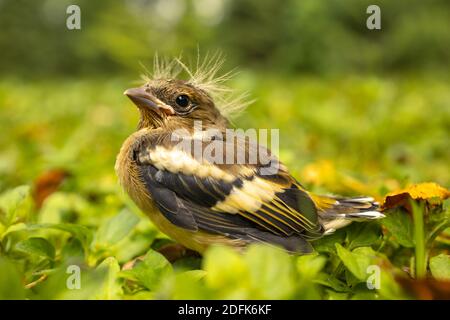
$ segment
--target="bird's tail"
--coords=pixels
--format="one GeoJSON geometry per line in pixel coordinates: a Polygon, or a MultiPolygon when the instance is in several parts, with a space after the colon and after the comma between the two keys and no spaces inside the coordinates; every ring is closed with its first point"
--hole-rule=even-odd
{"type": "Polygon", "coordinates": [[[362,221],[378,219],[385,217],[386,216],[379,211],[379,204],[370,197],[365,197],[343,198],[328,196],[316,196],[312,196],[319,210],[319,218],[325,229],[325,234],[330,233],[349,224],[353,221],[362,221]]]}

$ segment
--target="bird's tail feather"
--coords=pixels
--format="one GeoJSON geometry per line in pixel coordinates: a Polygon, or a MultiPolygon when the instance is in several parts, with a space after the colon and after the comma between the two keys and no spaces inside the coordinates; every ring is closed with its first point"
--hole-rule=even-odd
{"type": "Polygon", "coordinates": [[[318,202],[320,211],[319,212],[320,219],[325,229],[325,233],[330,233],[349,224],[353,221],[362,221],[378,219],[385,217],[385,215],[379,211],[379,205],[373,198],[369,197],[342,198],[326,196],[319,196],[314,199],[318,202]]]}

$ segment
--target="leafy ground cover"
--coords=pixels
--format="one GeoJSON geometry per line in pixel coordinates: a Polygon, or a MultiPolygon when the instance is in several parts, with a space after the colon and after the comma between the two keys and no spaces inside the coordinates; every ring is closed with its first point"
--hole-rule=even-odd
{"type": "MultiPolygon", "coordinates": [[[[450,235],[448,211],[438,198],[404,203],[387,211],[387,218],[379,222],[355,223],[314,243],[316,254],[293,257],[277,249],[263,246],[252,246],[242,255],[223,247],[212,247],[203,258],[190,256],[171,263],[157,251],[170,242],[135,206],[118,185],[113,168],[116,155],[123,141],[137,125],[137,112],[121,93],[134,83],[123,79],[94,79],[30,82],[7,79],[0,81],[0,244],[0,298],[59,299],[169,299],[173,298],[246,299],[393,299],[449,297],[450,288],[450,235]],[[80,266],[80,288],[72,276],[78,272],[70,266],[80,266]],[[371,282],[374,289],[367,288],[370,275],[379,275],[379,281],[371,282]],[[129,262],[140,256],[145,256],[134,263],[129,262]]],[[[382,201],[385,195],[415,182],[432,181],[444,186],[449,184],[450,83],[448,78],[426,76],[396,77],[351,76],[326,78],[308,77],[285,79],[242,72],[232,85],[249,91],[256,100],[234,123],[243,128],[280,128],[280,156],[299,180],[315,192],[349,195],[368,194],[382,201]]]]}

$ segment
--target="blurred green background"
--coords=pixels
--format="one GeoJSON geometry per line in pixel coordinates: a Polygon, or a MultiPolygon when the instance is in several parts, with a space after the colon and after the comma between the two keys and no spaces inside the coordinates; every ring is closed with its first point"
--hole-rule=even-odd
{"type": "Polygon", "coordinates": [[[220,50],[227,58],[224,72],[236,68],[240,72],[231,85],[238,90],[247,91],[256,102],[235,122],[237,126],[269,128],[281,128],[281,156],[295,171],[320,160],[332,161],[340,169],[368,179],[394,178],[400,181],[432,180],[448,186],[450,106],[449,74],[450,68],[450,3],[444,0],[418,1],[378,1],[381,11],[382,30],[366,29],[367,7],[372,1],[299,1],[217,0],[55,1],[1,0],[0,5],[0,123],[4,133],[0,138],[0,190],[32,180],[44,169],[61,166],[83,171],[94,169],[96,189],[100,177],[111,176],[114,157],[123,139],[134,129],[138,114],[121,94],[144,71],[142,65],[151,67],[155,52],[168,57],[183,55],[187,61],[195,59],[198,47],[203,54],[220,50]],[[68,30],[66,9],[72,3],[81,7],[81,30],[68,30]]]}
{"type": "Polygon", "coordinates": [[[177,55],[183,52],[188,56],[196,51],[198,45],[202,51],[220,49],[227,55],[230,66],[248,69],[293,74],[343,72],[391,72],[417,71],[430,68],[447,69],[450,58],[449,3],[444,0],[430,0],[425,3],[419,0],[380,1],[358,0],[348,0],[344,2],[336,0],[317,1],[311,0],[262,1],[256,0],[149,0],[117,1],[111,0],[91,1],[39,0],[35,1],[17,0],[1,0],[0,5],[0,46],[2,53],[0,68],[2,74],[20,75],[31,79],[52,76],[62,77],[134,75],[142,70],[138,62],[148,63],[156,51],[163,55],[177,55]],[[66,8],[71,4],[80,5],[82,16],[82,31],[71,31],[66,29],[66,8]],[[382,30],[374,31],[366,29],[366,9],[371,3],[381,6],[382,30]]]}
{"type": "MultiPolygon", "coordinates": [[[[181,55],[188,61],[196,59],[198,47],[202,55],[220,50],[226,58],[224,72],[236,68],[239,72],[229,85],[239,91],[248,91],[255,102],[234,122],[237,127],[280,128],[280,156],[299,180],[316,192],[332,192],[346,195],[367,194],[380,197],[411,182],[432,181],[448,187],[450,180],[450,5],[449,0],[349,1],[287,0],[283,1],[237,0],[136,0],[129,1],[0,0],[0,193],[22,184],[31,186],[31,193],[23,193],[29,204],[11,216],[0,210],[0,253],[16,258],[17,245],[35,234],[30,230],[11,233],[10,227],[24,223],[73,223],[86,226],[92,231],[108,229],[110,219],[124,210],[140,217],[139,226],[116,246],[98,245],[99,239],[90,244],[91,252],[84,257],[89,266],[97,265],[107,256],[115,256],[121,264],[155,246],[164,239],[123,194],[113,170],[115,158],[124,139],[135,129],[138,119],[137,111],[121,92],[135,84],[146,65],[151,70],[154,54],[170,57],[181,55]],[[81,30],[67,30],[66,25],[66,7],[75,3],[81,7],[81,30]],[[368,30],[366,7],[375,3],[381,7],[381,30],[368,30]]],[[[72,249],[69,238],[37,233],[45,238],[57,253],[44,261],[31,262],[19,255],[16,266],[22,282],[29,283],[41,278],[43,269],[53,269],[72,249]]],[[[294,294],[252,293],[219,292],[205,297],[299,297],[294,294]]],[[[51,295],[51,284],[37,297],[72,297],[51,295]]]]}

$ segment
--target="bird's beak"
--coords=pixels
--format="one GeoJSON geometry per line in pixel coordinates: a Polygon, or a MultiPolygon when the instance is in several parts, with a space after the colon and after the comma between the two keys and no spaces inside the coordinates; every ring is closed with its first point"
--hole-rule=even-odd
{"type": "Polygon", "coordinates": [[[139,108],[146,108],[151,109],[158,112],[161,112],[167,115],[172,115],[175,113],[173,108],[166,104],[150,93],[149,93],[142,87],[127,89],[124,93],[127,97],[131,99],[139,108]]]}

